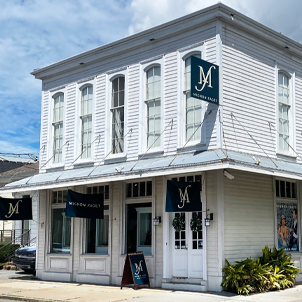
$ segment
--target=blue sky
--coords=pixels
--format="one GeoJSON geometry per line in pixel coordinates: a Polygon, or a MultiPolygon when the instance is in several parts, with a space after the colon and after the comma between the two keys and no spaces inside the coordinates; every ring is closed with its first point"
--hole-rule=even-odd
{"type": "MultiPolygon", "coordinates": [[[[29,73],[36,68],[40,68],[69,57],[116,40],[184,15],[217,3],[213,0],[112,0],[0,0],[0,119],[1,123],[0,140],[0,153],[37,153],[39,149],[41,92],[41,81],[36,79],[29,73]]],[[[221,2],[279,32],[302,44],[302,0],[226,0],[221,2]]]]}

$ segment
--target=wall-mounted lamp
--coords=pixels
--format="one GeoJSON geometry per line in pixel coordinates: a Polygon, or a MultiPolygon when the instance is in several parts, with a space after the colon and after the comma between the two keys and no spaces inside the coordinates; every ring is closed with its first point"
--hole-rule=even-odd
{"type": "Polygon", "coordinates": [[[161,222],[161,216],[155,216],[157,217],[153,218],[153,224],[154,226],[158,226],[161,222]]]}
{"type": "Polygon", "coordinates": [[[210,215],[209,213],[205,219],[205,225],[206,227],[210,226],[210,221],[213,220],[213,213],[210,213],[210,215]]]}

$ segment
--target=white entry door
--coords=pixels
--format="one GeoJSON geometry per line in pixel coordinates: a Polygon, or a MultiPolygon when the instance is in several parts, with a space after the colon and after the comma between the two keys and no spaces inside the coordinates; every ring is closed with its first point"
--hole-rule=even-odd
{"type": "Polygon", "coordinates": [[[197,216],[202,219],[202,212],[188,212],[184,213],[174,213],[173,216],[176,217],[182,217],[185,221],[184,227],[181,230],[177,231],[172,228],[173,237],[174,237],[172,249],[173,249],[173,267],[172,271],[173,277],[182,278],[202,278],[203,274],[203,235],[202,229],[196,232],[193,232],[190,227],[190,224],[192,217],[197,216]]]}

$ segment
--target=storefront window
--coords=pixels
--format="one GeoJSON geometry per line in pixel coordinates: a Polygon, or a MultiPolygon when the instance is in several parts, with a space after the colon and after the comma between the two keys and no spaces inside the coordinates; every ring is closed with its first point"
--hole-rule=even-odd
{"type": "Polygon", "coordinates": [[[52,195],[51,224],[51,253],[70,253],[71,228],[71,218],[65,216],[65,212],[67,195],[67,190],[63,190],[59,191],[53,191],[52,195]]]}
{"type": "Polygon", "coordinates": [[[65,216],[65,206],[64,208],[52,209],[52,236],[51,249],[51,253],[70,253],[70,249],[71,227],[71,218],[65,216]]]}
{"type": "Polygon", "coordinates": [[[142,251],[146,255],[151,255],[152,251],[152,202],[148,203],[144,203],[128,204],[126,213],[127,217],[126,226],[126,252],[133,252],[142,251]]]}
{"type": "Polygon", "coordinates": [[[277,235],[278,241],[277,245],[278,249],[283,248],[287,251],[299,251],[299,245],[298,222],[298,213],[296,187],[296,183],[282,180],[275,180],[276,196],[276,210],[277,218],[276,216],[277,226],[277,235]]]}
{"type": "Polygon", "coordinates": [[[108,244],[109,222],[109,206],[104,206],[104,219],[87,219],[86,222],[86,253],[107,254],[108,254],[108,244]]]}

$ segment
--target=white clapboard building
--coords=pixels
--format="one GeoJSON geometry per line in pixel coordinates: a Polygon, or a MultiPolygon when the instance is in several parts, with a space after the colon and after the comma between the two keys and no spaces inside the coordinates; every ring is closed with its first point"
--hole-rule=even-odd
{"type": "MultiPolygon", "coordinates": [[[[302,45],[222,4],[218,3],[211,7],[31,72],[36,78],[42,80],[41,146],[39,174],[6,186],[5,190],[13,192],[16,196],[31,195],[38,211],[37,276],[43,280],[52,280],[121,285],[126,252],[144,251],[151,286],[176,289],[221,291],[222,271],[226,259],[232,262],[250,257],[258,257],[265,245],[284,247],[301,266],[302,252],[301,239],[302,155],[302,45]],[[166,212],[167,184],[169,180],[199,183],[202,210],[186,212],[166,212]],[[67,189],[82,193],[105,193],[104,220],[65,217],[67,189]],[[218,92],[219,105],[191,97],[191,59],[192,55],[219,67],[219,85],[211,80],[211,74],[203,68],[198,75],[201,84],[218,92]],[[203,224],[197,231],[191,231],[191,221],[199,221],[203,224]],[[176,218],[177,222],[185,221],[182,230],[175,230],[172,225],[176,218]]],[[[182,190],[182,201],[189,202],[182,190]]],[[[302,280],[302,274],[296,278],[302,280]]]]}

